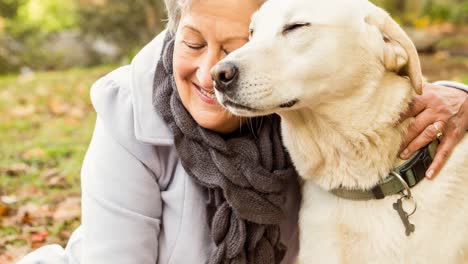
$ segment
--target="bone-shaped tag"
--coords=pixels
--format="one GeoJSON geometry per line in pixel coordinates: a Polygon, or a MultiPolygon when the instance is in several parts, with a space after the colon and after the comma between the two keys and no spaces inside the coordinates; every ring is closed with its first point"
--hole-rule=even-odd
{"type": "Polygon", "coordinates": [[[406,236],[408,236],[413,232],[415,231],[415,225],[410,223],[408,213],[404,211],[402,201],[404,197],[400,197],[394,204],[393,202],[393,207],[398,213],[402,221],[405,228],[405,232],[406,236]]]}

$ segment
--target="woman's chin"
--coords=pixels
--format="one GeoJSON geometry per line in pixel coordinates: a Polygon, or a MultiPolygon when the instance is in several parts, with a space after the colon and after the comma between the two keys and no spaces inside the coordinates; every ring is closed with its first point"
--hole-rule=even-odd
{"type": "Polygon", "coordinates": [[[240,118],[229,114],[221,113],[216,114],[214,113],[210,114],[206,113],[204,114],[198,114],[192,115],[197,123],[202,127],[219,133],[229,133],[234,131],[240,127],[240,118]]]}

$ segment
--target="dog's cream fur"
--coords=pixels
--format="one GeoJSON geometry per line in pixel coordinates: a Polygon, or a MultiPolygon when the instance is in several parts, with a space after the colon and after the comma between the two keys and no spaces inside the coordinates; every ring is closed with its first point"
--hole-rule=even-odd
{"type": "Polygon", "coordinates": [[[282,131],[285,144],[303,181],[303,201],[300,214],[300,248],[299,263],[465,263],[468,259],[468,140],[466,136],[458,145],[435,181],[424,180],[411,190],[418,204],[417,212],[409,219],[417,228],[411,236],[406,237],[402,222],[391,204],[400,197],[397,195],[367,202],[343,200],[331,194],[327,190],[340,186],[351,188],[368,189],[385,177],[391,169],[401,163],[397,154],[409,121],[398,123],[400,114],[406,110],[415,91],[419,93],[422,85],[419,61],[416,50],[404,32],[384,11],[365,0],[330,0],[324,1],[302,0],[270,0],[252,17],[252,39],[243,47],[227,56],[221,63],[228,61],[239,67],[238,84],[227,92],[216,92],[219,101],[235,114],[249,116],[277,113],[282,117],[282,131]],[[283,108],[279,105],[298,100],[292,108],[283,108]],[[296,23],[305,25],[287,31],[287,27],[296,23]],[[227,104],[227,100],[246,106],[240,108],[227,104]]]}

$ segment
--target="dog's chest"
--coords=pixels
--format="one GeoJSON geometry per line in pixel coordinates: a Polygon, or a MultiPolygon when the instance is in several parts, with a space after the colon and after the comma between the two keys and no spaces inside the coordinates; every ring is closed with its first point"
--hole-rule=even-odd
{"type": "Polygon", "coordinates": [[[392,263],[401,258],[396,252],[394,247],[398,245],[405,246],[403,226],[397,214],[392,208],[392,204],[390,200],[378,203],[368,202],[355,202],[340,199],[326,192],[312,184],[305,183],[303,193],[303,202],[300,215],[301,237],[301,263],[312,263],[312,259],[320,263],[386,263],[378,260],[385,259],[392,263]],[[302,245],[310,245],[306,250],[302,245]]]}
{"type": "Polygon", "coordinates": [[[468,217],[468,169],[466,163],[466,150],[460,150],[463,146],[467,147],[468,142],[466,138],[454,153],[455,157],[450,160],[434,182],[424,181],[413,189],[418,203],[418,208],[415,214],[409,218],[415,226],[415,232],[407,238],[403,224],[392,205],[399,197],[388,197],[383,200],[364,202],[359,202],[340,199],[321,189],[311,182],[305,182],[303,188],[303,202],[300,215],[301,241],[300,263],[461,263],[459,258],[468,251],[468,229],[465,222],[468,217]]]}

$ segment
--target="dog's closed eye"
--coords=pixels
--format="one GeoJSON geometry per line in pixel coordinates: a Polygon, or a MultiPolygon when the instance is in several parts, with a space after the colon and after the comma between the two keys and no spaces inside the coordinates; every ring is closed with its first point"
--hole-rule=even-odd
{"type": "Polygon", "coordinates": [[[307,27],[311,25],[310,23],[306,22],[294,22],[296,23],[291,23],[284,25],[282,32],[283,35],[285,35],[300,28],[307,27]]]}

